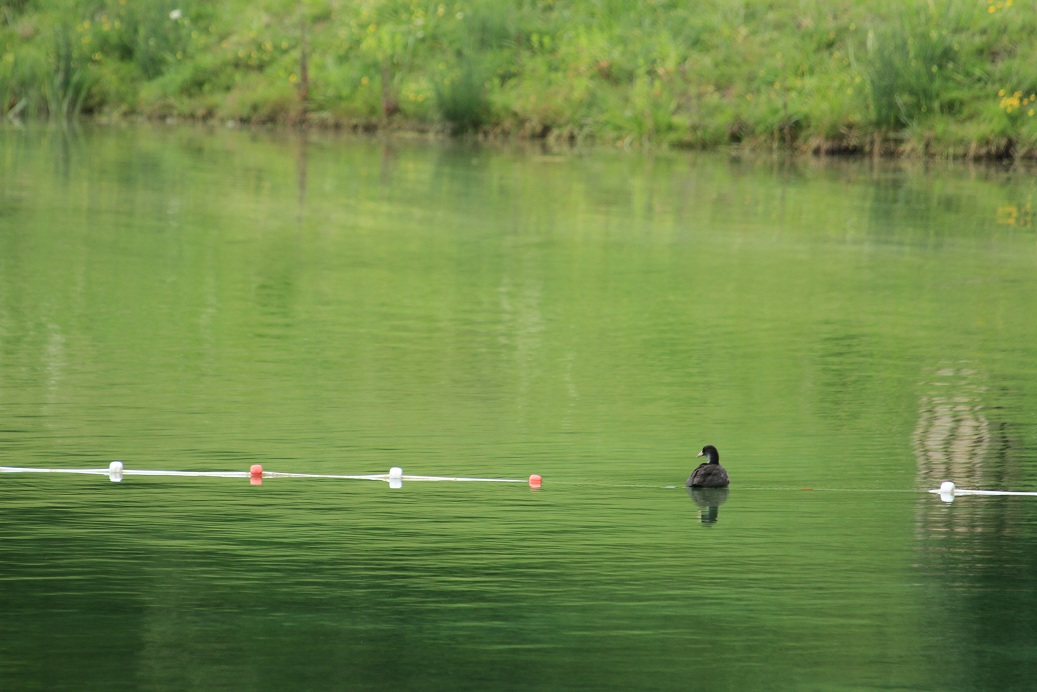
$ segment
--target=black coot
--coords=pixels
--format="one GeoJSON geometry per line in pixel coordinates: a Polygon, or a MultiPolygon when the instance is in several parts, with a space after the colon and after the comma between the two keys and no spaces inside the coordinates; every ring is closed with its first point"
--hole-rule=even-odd
{"type": "Polygon", "coordinates": [[[713,445],[706,445],[697,456],[701,457],[706,456],[708,461],[699,465],[692,473],[687,481],[687,487],[720,488],[726,487],[731,483],[728,474],[719,463],[719,453],[713,445]]]}

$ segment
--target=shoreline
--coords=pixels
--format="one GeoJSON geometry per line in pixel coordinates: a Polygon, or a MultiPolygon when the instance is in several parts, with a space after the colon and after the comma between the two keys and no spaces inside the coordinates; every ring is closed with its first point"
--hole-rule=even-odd
{"type": "Polygon", "coordinates": [[[727,148],[823,157],[949,159],[984,161],[1037,160],[1037,83],[1030,76],[1037,53],[1037,15],[1009,0],[865,0],[847,5],[716,2],[689,7],[664,1],[631,5],[583,0],[534,2],[381,0],[359,3],[229,0],[218,5],[179,0],[157,3],[128,3],[123,0],[72,0],[58,8],[21,2],[0,10],[0,114],[11,120],[168,121],[371,133],[409,132],[424,136],[462,135],[484,141],[531,141],[559,147],[588,145],[625,149],[722,150],[727,148]]]}
{"type": "Polygon", "coordinates": [[[210,130],[224,129],[284,134],[326,134],[366,138],[471,143],[487,146],[531,146],[557,152],[588,150],[611,151],[724,154],[753,158],[760,157],[799,158],[840,161],[936,162],[940,161],[984,164],[1002,167],[1037,163],[1037,148],[1016,152],[1009,142],[989,148],[978,145],[941,147],[939,142],[928,142],[926,147],[898,146],[894,140],[874,138],[869,145],[838,140],[802,142],[789,146],[760,138],[705,146],[635,141],[602,142],[590,136],[576,138],[563,134],[532,137],[503,132],[494,128],[453,134],[447,125],[396,122],[316,121],[274,121],[254,122],[229,119],[151,118],[141,115],[103,115],[81,115],[66,121],[8,119],[0,127],[11,129],[81,126],[118,127],[195,127],[210,130]]]}

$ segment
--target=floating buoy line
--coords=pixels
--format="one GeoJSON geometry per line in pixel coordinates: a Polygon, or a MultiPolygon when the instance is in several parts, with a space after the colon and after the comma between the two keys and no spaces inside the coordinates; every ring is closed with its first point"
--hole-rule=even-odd
{"type": "MultiPolygon", "coordinates": [[[[542,488],[542,477],[538,474],[532,474],[526,479],[458,477],[415,475],[404,475],[401,467],[392,467],[387,474],[372,474],[358,475],[301,473],[266,471],[260,464],[253,464],[248,471],[193,471],[126,469],[122,461],[112,461],[107,468],[87,468],[79,469],[0,466],[0,473],[54,473],[107,476],[111,482],[120,482],[127,476],[246,478],[254,485],[261,485],[264,479],[309,479],[366,480],[387,482],[390,488],[401,488],[404,481],[429,482],[448,482],[526,483],[532,488],[542,488]]],[[[958,488],[952,481],[944,481],[938,489],[931,489],[926,492],[939,495],[944,502],[950,503],[959,496],[1026,496],[1037,497],[1037,492],[969,489],[958,488]]],[[[801,487],[800,491],[833,491],[854,492],[854,489],[841,489],[801,487]]],[[[912,491],[873,490],[856,490],[856,492],[918,492],[912,491]]],[[[775,490],[775,488],[747,488],[751,490],[775,490]]],[[[679,486],[663,486],[668,490],[679,486]]]]}
{"type": "Polygon", "coordinates": [[[949,503],[953,502],[955,497],[962,496],[1033,496],[1037,497],[1037,492],[1021,491],[1000,491],[957,488],[953,482],[949,481],[944,481],[939,488],[928,491],[930,493],[938,494],[943,501],[949,503]]]}
{"type": "Polygon", "coordinates": [[[20,467],[0,466],[0,473],[55,473],[97,475],[105,475],[113,482],[120,482],[127,476],[202,477],[231,478],[248,478],[253,485],[259,485],[266,479],[313,479],[368,480],[387,482],[391,488],[401,488],[404,481],[442,481],[465,482],[526,483],[533,488],[540,488],[542,484],[542,476],[533,473],[528,479],[454,477],[437,476],[404,475],[401,467],[392,467],[387,474],[352,475],[296,473],[265,471],[261,465],[253,464],[248,471],[186,471],[164,470],[127,469],[121,461],[112,461],[107,468],[79,469],[20,467]]]}

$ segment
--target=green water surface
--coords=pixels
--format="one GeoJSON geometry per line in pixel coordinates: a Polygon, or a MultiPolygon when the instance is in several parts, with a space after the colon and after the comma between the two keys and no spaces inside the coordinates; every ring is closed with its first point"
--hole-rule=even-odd
{"type": "Polygon", "coordinates": [[[1037,674],[1037,497],[960,497],[950,504],[925,491],[948,479],[970,488],[1037,491],[1037,183],[1026,171],[916,164],[743,161],[724,156],[498,150],[469,145],[144,127],[73,130],[0,128],[0,467],[103,468],[118,458],[130,469],[208,470],[375,474],[399,465],[408,474],[516,478],[542,473],[545,484],[442,483],[269,479],[256,486],[243,479],[0,473],[0,689],[31,689],[1028,689],[1037,674]],[[706,443],[716,444],[733,481],[726,496],[691,496],[683,484],[706,443]]]}

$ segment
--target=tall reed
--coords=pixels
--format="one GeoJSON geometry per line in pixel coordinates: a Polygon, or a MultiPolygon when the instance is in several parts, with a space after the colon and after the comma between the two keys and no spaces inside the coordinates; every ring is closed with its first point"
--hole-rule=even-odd
{"type": "Polygon", "coordinates": [[[948,89],[958,69],[958,36],[965,26],[965,14],[958,3],[946,3],[942,13],[933,5],[913,9],[909,6],[882,25],[868,31],[866,44],[867,52],[863,67],[869,91],[873,123],[880,130],[891,131],[912,125],[928,114],[946,112],[956,106],[952,98],[946,98],[953,90],[948,89]]]}
{"type": "Polygon", "coordinates": [[[435,87],[435,100],[443,118],[455,133],[461,133],[476,130],[486,123],[490,114],[490,107],[485,84],[485,71],[470,57],[463,57],[457,74],[442,80],[435,87]]]}
{"type": "Polygon", "coordinates": [[[68,22],[61,22],[55,27],[52,44],[53,75],[43,82],[42,97],[46,112],[50,117],[68,119],[79,115],[91,87],[91,79],[77,51],[75,33],[68,22]]]}

